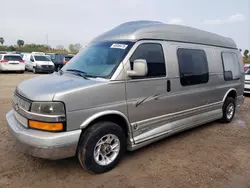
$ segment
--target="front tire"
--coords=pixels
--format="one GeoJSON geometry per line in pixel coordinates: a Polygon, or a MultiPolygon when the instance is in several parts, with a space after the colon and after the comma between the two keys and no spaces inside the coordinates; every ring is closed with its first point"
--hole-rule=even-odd
{"type": "Polygon", "coordinates": [[[36,74],[37,72],[36,68],[34,66],[32,70],[33,74],[36,74]]]}
{"type": "Polygon", "coordinates": [[[223,118],[221,120],[222,123],[230,123],[234,117],[236,108],[235,101],[236,100],[231,97],[227,97],[224,103],[223,108],[223,118]]]}
{"type": "Polygon", "coordinates": [[[126,146],[126,140],[125,135],[121,127],[116,124],[112,122],[99,122],[94,124],[85,131],[81,136],[78,146],[78,150],[77,155],[80,163],[83,168],[88,171],[92,173],[98,174],[103,173],[109,171],[115,167],[119,162],[125,150],[126,146]]]}

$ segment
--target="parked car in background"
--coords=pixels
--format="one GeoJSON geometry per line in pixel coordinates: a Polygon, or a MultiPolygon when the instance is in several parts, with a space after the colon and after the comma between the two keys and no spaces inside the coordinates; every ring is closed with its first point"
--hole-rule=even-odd
{"type": "Polygon", "coordinates": [[[250,68],[248,68],[245,72],[245,78],[244,93],[245,93],[249,94],[250,92],[250,68]]]}
{"type": "Polygon", "coordinates": [[[62,61],[63,66],[69,62],[67,61],[69,61],[75,56],[73,55],[65,55],[63,59],[63,63],[62,61]]]}
{"type": "Polygon", "coordinates": [[[0,71],[16,71],[22,73],[25,71],[25,65],[24,61],[19,54],[0,54],[0,71]]]}
{"type": "Polygon", "coordinates": [[[25,64],[26,70],[31,71],[33,71],[33,73],[42,72],[53,73],[55,68],[54,64],[44,53],[40,53],[36,52],[37,53],[25,54],[24,54],[23,58],[25,62],[25,64]]]}
{"type": "Polygon", "coordinates": [[[244,71],[246,71],[250,68],[250,64],[246,63],[244,65],[244,71]]]}
{"type": "Polygon", "coordinates": [[[63,54],[48,54],[46,55],[50,55],[51,59],[55,66],[55,71],[56,71],[60,70],[63,66],[63,62],[65,55],[63,54]]]}
{"type": "Polygon", "coordinates": [[[231,122],[238,107],[244,103],[244,72],[240,53],[235,42],[231,39],[208,32],[185,26],[164,24],[159,22],[143,21],[136,21],[123,24],[97,37],[85,48],[81,51],[57,73],[25,80],[17,86],[13,96],[13,109],[6,114],[9,129],[22,151],[37,157],[52,159],[58,159],[77,156],[82,167],[91,173],[104,173],[115,167],[119,162],[126,150],[134,150],[174,134],[215,120],[220,120],[225,123],[231,122]]]}
{"type": "Polygon", "coordinates": [[[61,69],[73,56],[74,58],[74,55],[72,54],[60,54],[50,53],[45,54],[49,56],[50,56],[50,57],[53,62],[55,66],[55,71],[57,71],[61,69]]]}

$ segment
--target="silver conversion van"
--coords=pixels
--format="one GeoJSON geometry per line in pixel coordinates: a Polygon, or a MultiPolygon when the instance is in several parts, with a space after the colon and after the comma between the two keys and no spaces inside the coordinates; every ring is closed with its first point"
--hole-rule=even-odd
{"type": "Polygon", "coordinates": [[[123,24],[99,36],[90,42],[88,46],[81,51],[74,57],[58,72],[51,75],[45,75],[26,80],[17,86],[13,97],[13,108],[6,116],[9,129],[22,151],[34,156],[47,159],[60,159],[77,155],[83,168],[92,173],[102,173],[110,170],[117,165],[125,150],[134,150],[178,132],[198,126],[214,120],[220,120],[226,124],[233,119],[236,109],[244,102],[244,73],[239,50],[233,40],[211,33],[188,27],[176,25],[169,25],[158,22],[148,21],[136,21],[123,24]]]}

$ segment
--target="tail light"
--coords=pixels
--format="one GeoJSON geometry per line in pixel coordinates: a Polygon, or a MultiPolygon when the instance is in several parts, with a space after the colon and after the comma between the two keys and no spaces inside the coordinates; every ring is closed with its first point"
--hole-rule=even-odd
{"type": "Polygon", "coordinates": [[[9,61],[7,60],[1,60],[0,62],[3,63],[5,63],[9,61]]]}
{"type": "Polygon", "coordinates": [[[24,63],[24,60],[19,60],[20,63],[24,63]]]}

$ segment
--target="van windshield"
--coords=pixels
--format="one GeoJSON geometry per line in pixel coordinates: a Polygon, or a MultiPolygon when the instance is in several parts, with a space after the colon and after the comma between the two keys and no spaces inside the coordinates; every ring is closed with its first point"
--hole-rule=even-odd
{"type": "Polygon", "coordinates": [[[44,56],[39,56],[35,55],[34,57],[36,61],[50,61],[50,59],[48,57],[44,56]]]}
{"type": "Polygon", "coordinates": [[[85,48],[81,51],[68,62],[62,69],[62,71],[68,71],[72,70],[84,72],[85,75],[91,77],[95,77],[110,78],[129,50],[133,44],[132,42],[119,42],[115,41],[117,42],[107,42],[95,43],[85,48]]]}

